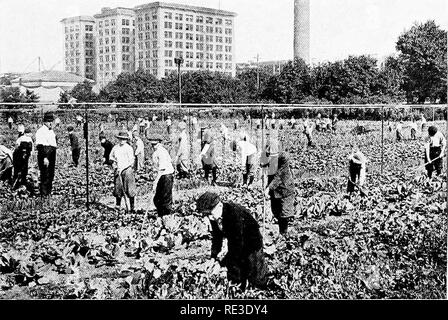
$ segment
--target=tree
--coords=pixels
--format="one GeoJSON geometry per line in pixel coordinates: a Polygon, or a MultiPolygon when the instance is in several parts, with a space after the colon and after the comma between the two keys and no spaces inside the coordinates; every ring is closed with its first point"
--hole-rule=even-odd
{"type": "Polygon", "coordinates": [[[283,68],[279,75],[271,77],[267,82],[266,87],[263,93],[263,98],[267,99],[271,99],[279,103],[300,103],[307,97],[311,95],[311,81],[310,68],[301,58],[295,58],[294,61],[289,61],[283,68]]]}
{"type": "Polygon", "coordinates": [[[241,97],[241,101],[254,103],[259,101],[264,90],[271,76],[265,69],[261,68],[258,71],[259,86],[260,86],[258,91],[257,74],[257,69],[251,69],[244,71],[236,77],[239,82],[240,92],[244,95],[241,97]]]}
{"type": "Polygon", "coordinates": [[[98,99],[97,98],[96,94],[93,92],[92,87],[92,83],[87,80],[83,81],[85,82],[79,83],[70,91],[70,96],[74,97],[77,101],[78,102],[94,102],[98,99]]]}
{"type": "Polygon", "coordinates": [[[446,102],[446,95],[447,87],[446,83],[447,67],[446,63],[447,59],[447,32],[443,30],[432,20],[422,24],[418,23],[414,24],[411,28],[400,35],[396,44],[396,48],[401,54],[400,58],[404,65],[404,81],[403,88],[405,91],[408,102],[413,102],[424,103],[428,97],[434,103],[438,98],[442,102],[446,102]]]}
{"type": "MultiPolygon", "coordinates": [[[[25,93],[21,93],[19,87],[8,87],[10,88],[3,89],[0,93],[0,100],[7,103],[31,103],[38,102],[39,100],[39,96],[34,93],[34,92],[27,89],[26,89],[25,93]]],[[[21,107],[23,106],[21,105],[18,105],[14,106],[10,106],[10,108],[21,107]]]]}

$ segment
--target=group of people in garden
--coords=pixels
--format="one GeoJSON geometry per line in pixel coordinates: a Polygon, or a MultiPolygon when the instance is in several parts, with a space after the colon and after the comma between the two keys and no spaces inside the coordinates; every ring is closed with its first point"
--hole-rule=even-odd
{"type": "MultiPolygon", "coordinates": [[[[287,152],[280,149],[278,138],[270,134],[259,151],[251,136],[240,125],[239,121],[233,123],[237,134],[231,137],[229,130],[222,122],[219,129],[220,136],[210,127],[199,129],[197,119],[185,117],[177,123],[176,130],[172,128],[172,121],[169,116],[166,120],[166,134],[176,134],[174,153],[170,153],[164,144],[165,138],[159,134],[147,134],[151,123],[148,118],[140,118],[130,130],[125,126],[115,137],[117,144],[108,139],[103,125],[99,137],[100,144],[104,149],[103,164],[113,168],[114,194],[117,209],[121,208],[123,198],[128,212],[135,212],[135,198],[137,194],[136,173],[144,168],[146,163],[144,138],[150,146],[153,170],[155,177],[152,189],[154,193],[153,202],[156,209],[155,216],[162,217],[173,213],[173,187],[174,179],[185,179],[192,175],[191,143],[188,130],[192,124],[199,137],[200,151],[196,156],[202,165],[205,179],[212,185],[218,184],[217,146],[215,141],[220,137],[225,145],[229,145],[231,151],[239,154],[243,186],[251,187],[255,182],[258,163],[262,171],[264,197],[270,200],[271,212],[278,222],[279,234],[287,236],[289,223],[295,214],[295,191],[294,178],[287,152]]],[[[217,193],[207,191],[196,200],[196,210],[209,219],[212,229],[212,251],[211,256],[227,267],[229,280],[246,285],[246,281],[259,287],[265,287],[267,271],[263,256],[263,242],[258,223],[249,210],[240,205],[222,200],[217,193]],[[223,260],[220,256],[223,238],[227,238],[229,251],[223,260]]],[[[55,118],[53,112],[44,113],[42,126],[36,131],[34,140],[30,129],[21,125],[17,126],[18,136],[13,150],[0,144],[0,179],[8,182],[15,188],[26,185],[29,160],[33,151],[37,150],[37,161],[40,174],[40,193],[43,198],[51,194],[56,165],[56,156],[58,144],[54,130],[55,118]]],[[[428,134],[425,140],[425,165],[429,178],[435,173],[440,176],[442,170],[442,160],[446,147],[446,138],[436,127],[431,125],[427,128],[428,134]]],[[[366,180],[367,158],[360,149],[356,149],[348,156],[348,177],[347,192],[351,193],[362,187],[366,180]]],[[[307,138],[309,147],[313,145],[312,130],[333,132],[338,121],[336,114],[332,119],[326,115],[323,119],[319,113],[315,120],[306,118],[302,121],[303,133],[307,138]]],[[[67,128],[72,156],[72,166],[78,167],[81,147],[73,125],[67,128]]],[[[288,124],[272,114],[271,118],[255,119],[255,129],[261,129],[263,121],[266,129],[284,129],[288,124]]],[[[290,128],[295,129],[299,122],[292,116],[289,122],[290,128]]],[[[82,126],[83,119],[77,116],[76,127],[82,126]]],[[[411,131],[412,137],[416,136],[417,128],[412,124],[411,131]]],[[[152,117],[152,123],[157,123],[157,117],[152,117]]],[[[397,126],[397,132],[404,127],[397,126]]]]}

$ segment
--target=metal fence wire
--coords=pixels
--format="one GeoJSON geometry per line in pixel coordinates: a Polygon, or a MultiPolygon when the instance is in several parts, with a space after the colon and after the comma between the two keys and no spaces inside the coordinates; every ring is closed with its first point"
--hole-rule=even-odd
{"type": "MultiPolygon", "coordinates": [[[[116,135],[121,131],[136,131],[143,141],[145,148],[144,166],[137,173],[138,197],[146,198],[151,192],[154,174],[152,166],[152,152],[148,139],[153,133],[164,136],[164,145],[174,160],[176,154],[179,134],[178,123],[186,122],[189,147],[190,178],[175,180],[174,189],[178,192],[207,187],[199,157],[206,129],[213,136],[218,172],[218,181],[221,186],[232,187],[241,184],[242,169],[240,156],[231,149],[231,141],[238,141],[243,131],[257,148],[257,168],[255,184],[262,186],[262,171],[258,164],[267,145],[287,153],[294,160],[292,168],[295,179],[317,184],[330,181],[336,191],[344,191],[347,183],[347,160],[350,153],[357,149],[361,150],[368,159],[368,177],[380,177],[380,182],[387,183],[388,173],[401,172],[406,175],[424,172],[423,147],[429,125],[435,126],[447,136],[447,121],[448,109],[446,105],[296,105],[258,104],[254,105],[214,104],[101,104],[97,103],[65,104],[15,104],[1,103],[0,108],[0,121],[1,144],[11,149],[15,147],[18,126],[22,125],[30,129],[34,140],[36,131],[42,124],[44,113],[51,111],[60,122],[53,127],[57,138],[56,176],[52,194],[88,207],[93,202],[106,202],[110,200],[113,187],[113,170],[103,163],[103,151],[99,138],[101,131],[113,144],[117,143],[116,135]],[[80,166],[71,168],[71,151],[67,128],[72,125],[82,147],[80,166]],[[10,117],[13,121],[11,125],[7,122],[10,117]],[[77,117],[82,117],[81,122],[77,122],[77,117]]],[[[38,174],[36,155],[33,151],[29,166],[32,173],[38,174]]]]}

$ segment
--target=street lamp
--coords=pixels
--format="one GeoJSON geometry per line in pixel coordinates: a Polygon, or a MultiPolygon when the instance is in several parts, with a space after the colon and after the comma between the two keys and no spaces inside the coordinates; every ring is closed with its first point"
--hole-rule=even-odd
{"type": "Polygon", "coordinates": [[[183,62],[184,61],[182,57],[178,57],[180,58],[174,58],[174,61],[175,63],[178,67],[178,72],[179,90],[179,104],[181,104],[181,78],[180,67],[183,62]]]}

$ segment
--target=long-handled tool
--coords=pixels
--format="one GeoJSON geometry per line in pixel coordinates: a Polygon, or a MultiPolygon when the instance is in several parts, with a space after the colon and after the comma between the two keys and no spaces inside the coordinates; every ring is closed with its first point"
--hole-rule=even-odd
{"type": "Polygon", "coordinates": [[[430,164],[436,160],[440,158],[444,158],[445,156],[446,155],[442,154],[437,157],[427,162],[412,169],[410,170],[413,171],[417,171],[421,169],[430,164]]]}
{"type": "Polygon", "coordinates": [[[349,182],[351,182],[360,192],[361,196],[363,196],[363,197],[367,195],[367,194],[362,188],[360,185],[354,182],[349,178],[349,182]]]}

